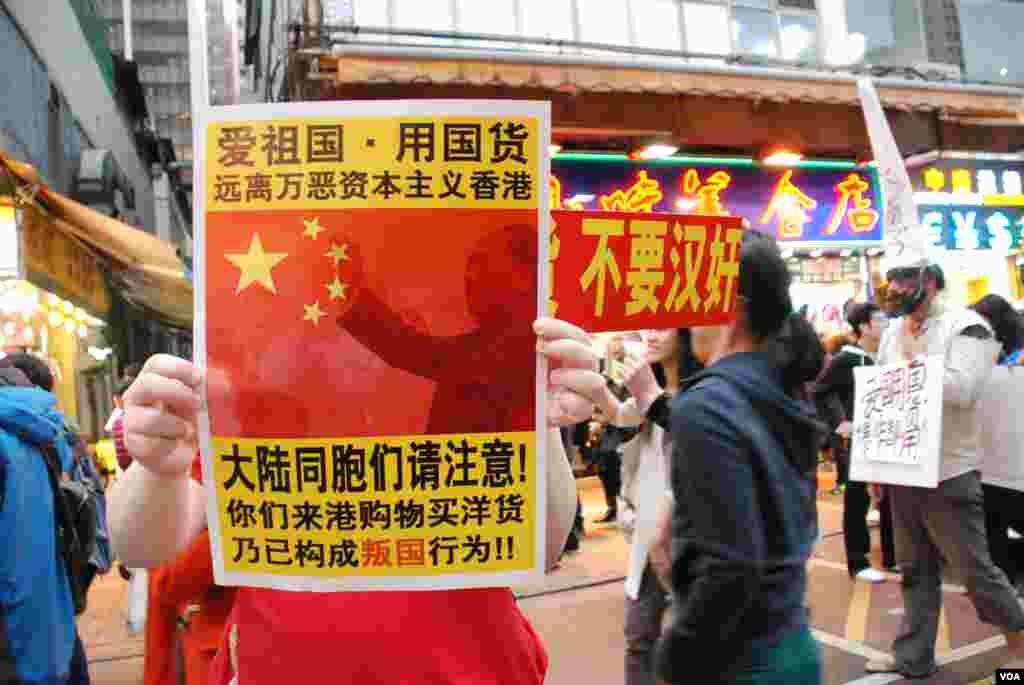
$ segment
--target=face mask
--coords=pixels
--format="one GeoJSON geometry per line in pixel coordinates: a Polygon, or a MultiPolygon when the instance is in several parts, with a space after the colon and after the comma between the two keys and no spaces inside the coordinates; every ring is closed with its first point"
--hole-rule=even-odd
{"type": "Polygon", "coordinates": [[[924,291],[920,289],[915,289],[914,291],[897,295],[894,299],[895,306],[898,312],[904,316],[909,316],[913,314],[924,301],[925,297],[924,291]]]}
{"type": "Polygon", "coordinates": [[[906,316],[910,316],[924,303],[928,296],[924,271],[922,270],[916,287],[913,291],[900,293],[894,296],[894,301],[896,308],[901,315],[906,316]]]}

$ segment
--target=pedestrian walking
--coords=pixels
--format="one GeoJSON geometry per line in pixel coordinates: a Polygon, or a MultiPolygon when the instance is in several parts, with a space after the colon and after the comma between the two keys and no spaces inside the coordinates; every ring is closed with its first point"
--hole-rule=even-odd
{"type": "MultiPolygon", "coordinates": [[[[770,683],[819,684],[821,677],[820,653],[810,632],[805,604],[806,565],[817,537],[816,484],[817,454],[827,431],[814,417],[812,408],[800,399],[804,386],[820,373],[825,355],[810,324],[793,313],[788,269],[772,237],[748,230],[742,244],[736,320],[728,325],[692,329],[693,355],[708,368],[688,381],[671,403],[671,489],[673,500],[672,591],[679,606],[656,651],[655,672],[661,682],[770,683]]],[[[607,391],[582,373],[562,377],[583,402],[607,403],[607,391]]]]}
{"type": "Polygon", "coordinates": [[[900,363],[931,355],[941,356],[944,362],[940,481],[936,489],[890,485],[905,610],[891,658],[869,661],[868,672],[896,672],[908,677],[925,677],[936,671],[935,646],[942,602],[942,571],[946,561],[958,570],[980,620],[999,627],[1007,639],[1011,658],[1007,667],[1024,667],[1024,608],[1006,576],[991,559],[985,527],[984,501],[979,470],[978,399],[995,366],[998,350],[991,327],[983,317],[967,309],[947,306],[940,296],[946,285],[942,269],[928,262],[924,250],[906,250],[886,268],[889,291],[903,317],[892,323],[883,337],[879,355],[879,364],[900,363]]]}
{"type": "MultiPolygon", "coordinates": [[[[849,443],[853,416],[855,392],[855,368],[873,365],[887,321],[878,304],[851,304],[848,321],[855,342],[844,346],[835,354],[826,371],[816,384],[815,399],[818,406],[834,407],[835,411],[825,417],[833,434],[839,438],[834,448],[837,452],[836,461],[849,465],[849,443]]],[[[871,542],[867,519],[872,499],[867,482],[847,481],[844,493],[843,516],[843,535],[850,578],[876,583],[884,581],[886,577],[882,572],[872,568],[868,560],[871,542]]],[[[889,499],[883,496],[879,503],[883,567],[891,570],[896,566],[894,538],[889,499]]]]}
{"type": "Polygon", "coordinates": [[[999,363],[1004,369],[991,379],[982,398],[980,435],[983,449],[980,463],[985,506],[985,523],[990,553],[993,561],[1016,586],[1023,568],[1011,553],[1011,530],[1024,530],[1024,429],[1013,415],[1019,410],[1020,388],[1024,380],[1024,375],[1009,367],[1017,366],[1024,351],[1024,316],[1017,312],[1008,301],[998,295],[989,294],[971,307],[988,321],[1000,346],[999,363]]]}
{"type": "Polygon", "coordinates": [[[57,409],[55,396],[33,383],[45,383],[49,372],[41,361],[27,372],[12,366],[0,369],[0,527],[4,532],[0,569],[0,683],[51,683],[55,685],[81,685],[90,682],[83,646],[76,632],[75,605],[68,568],[58,536],[59,506],[50,470],[68,474],[72,465],[71,446],[66,435],[63,417],[57,409]]]}
{"type": "Polygon", "coordinates": [[[659,507],[666,507],[666,496],[669,491],[669,459],[671,444],[669,433],[669,402],[680,391],[683,381],[703,368],[693,355],[689,329],[646,330],[644,337],[645,347],[625,357],[624,381],[631,396],[622,403],[609,391],[603,410],[616,426],[639,427],[639,434],[623,448],[622,470],[624,519],[629,528],[631,539],[629,565],[626,582],[625,631],[626,642],[625,685],[653,685],[655,681],[653,654],[661,634],[663,618],[667,609],[669,588],[659,581],[652,564],[653,549],[658,530],[659,507]]]}

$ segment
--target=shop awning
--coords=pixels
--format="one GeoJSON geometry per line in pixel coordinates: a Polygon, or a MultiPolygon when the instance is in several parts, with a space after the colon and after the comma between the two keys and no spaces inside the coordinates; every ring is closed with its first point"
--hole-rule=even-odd
{"type": "MultiPolygon", "coordinates": [[[[376,54],[367,54],[371,49],[352,46],[340,54],[317,50],[302,50],[303,55],[317,60],[317,67],[307,78],[333,81],[338,84],[431,84],[536,88],[565,92],[612,92],[693,95],[723,98],[746,98],[784,103],[797,102],[861,106],[854,77],[820,72],[792,72],[785,76],[773,69],[750,69],[750,74],[730,73],[728,69],[704,72],[694,69],[671,69],[658,64],[618,65],[600,60],[557,56],[531,63],[527,56],[447,59],[408,55],[393,56],[382,50],[376,54]]],[[[1008,88],[972,88],[923,81],[919,86],[907,80],[879,79],[879,92],[886,106],[906,111],[935,111],[964,116],[1015,118],[1024,111],[1024,92],[1008,88]]]]}
{"type": "Polygon", "coordinates": [[[33,222],[46,221],[52,229],[72,239],[96,258],[106,264],[125,298],[170,325],[180,328],[191,328],[193,315],[193,289],[173,244],[97,212],[47,188],[34,168],[0,154],[0,176],[6,175],[18,204],[29,213],[33,222]]]}

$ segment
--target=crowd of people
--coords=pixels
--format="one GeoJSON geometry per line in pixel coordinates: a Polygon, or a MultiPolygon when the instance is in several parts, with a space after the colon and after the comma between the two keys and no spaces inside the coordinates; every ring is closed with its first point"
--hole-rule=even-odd
{"type": "MultiPolygon", "coordinates": [[[[1024,666],[1024,606],[1013,584],[1022,571],[1009,548],[1014,526],[1023,528],[1024,487],[982,465],[978,432],[979,399],[995,366],[1021,364],[1024,322],[1005,300],[991,294],[968,309],[945,305],[943,271],[934,265],[913,262],[889,270],[887,306],[864,302],[846,308],[849,335],[823,346],[810,322],[793,308],[788,268],[773,238],[748,230],[743,241],[735,319],[729,324],[615,336],[602,361],[589,334],[563,321],[541,318],[533,324],[539,352],[555,363],[548,382],[546,567],[553,570],[564,551],[578,545],[580,506],[567,456],[577,450],[600,476],[608,505],[601,522],[620,521],[629,538],[624,607],[626,685],[697,682],[818,684],[822,679],[822,657],[810,629],[806,600],[809,560],[819,538],[817,502],[820,455],[828,452],[837,465],[843,496],[843,530],[849,575],[856,583],[901,578],[905,613],[890,658],[870,661],[866,670],[921,678],[934,672],[943,571],[948,562],[959,574],[981,620],[1001,628],[1010,650],[1010,666],[1024,666]],[[941,481],[935,489],[861,483],[848,478],[857,367],[911,361],[930,354],[944,358],[941,481]],[[873,501],[880,512],[883,569],[871,568],[868,518],[873,501]]],[[[63,557],[68,528],[53,536],[65,499],[43,455],[55,453],[54,469],[94,485],[94,502],[108,493],[102,474],[82,474],[81,445],[29,354],[0,358],[0,514],[9,532],[0,585],[0,675],[5,683],[88,683],[84,651],[75,629],[79,586],[112,567],[111,538],[126,574],[149,568],[145,685],[310,682],[326,671],[338,682],[389,683],[395,682],[540,684],[548,669],[548,653],[507,589],[317,593],[218,587],[214,580],[197,439],[204,371],[187,360],[156,355],[122,388],[108,429],[120,476],[111,487],[108,514],[97,514],[98,544],[88,549],[91,572],[63,557]]]]}

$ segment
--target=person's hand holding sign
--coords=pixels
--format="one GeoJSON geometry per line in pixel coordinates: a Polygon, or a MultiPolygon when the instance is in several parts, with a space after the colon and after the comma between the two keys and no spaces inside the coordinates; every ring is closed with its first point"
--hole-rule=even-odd
{"type": "Polygon", "coordinates": [[[638,350],[631,349],[627,346],[624,364],[626,368],[625,377],[625,384],[630,393],[637,401],[638,405],[645,408],[650,406],[658,397],[662,391],[653,372],[651,364],[644,347],[638,350]]]}
{"type": "Polygon", "coordinates": [[[597,370],[597,356],[591,348],[586,333],[576,326],[556,319],[542,318],[535,321],[534,330],[538,337],[538,350],[553,362],[561,363],[559,367],[550,372],[548,394],[548,423],[553,426],[567,426],[591,419],[595,406],[601,407],[606,416],[614,416],[617,411],[618,403],[608,390],[606,379],[597,370]]]}
{"type": "Polygon", "coordinates": [[[126,392],[124,399],[126,448],[136,461],[151,472],[169,477],[188,475],[198,449],[197,436],[197,417],[201,402],[201,388],[205,377],[199,368],[182,359],[166,355],[156,355],[147,361],[139,376],[126,392]]]}
{"type": "Polygon", "coordinates": [[[152,567],[171,559],[205,528],[206,495],[204,489],[189,476],[198,451],[197,428],[205,374],[189,361],[167,355],[156,355],[148,360],[139,375],[124,396],[124,436],[126,449],[134,461],[117,484],[110,501],[108,518],[112,531],[119,531],[112,537],[117,557],[131,567],[152,567]],[[160,535],[145,534],[147,530],[160,530],[160,535]]]}

